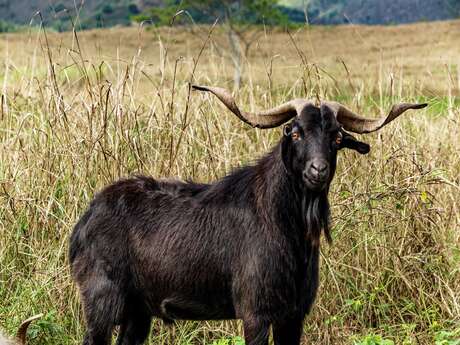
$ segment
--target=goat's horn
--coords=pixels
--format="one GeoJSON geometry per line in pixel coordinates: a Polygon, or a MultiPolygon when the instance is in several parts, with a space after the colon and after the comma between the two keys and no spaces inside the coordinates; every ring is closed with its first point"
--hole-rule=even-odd
{"type": "Polygon", "coordinates": [[[37,315],[36,315],[27,319],[28,320],[23,321],[19,328],[16,336],[18,340],[20,345],[24,345],[26,344],[26,340],[27,330],[31,322],[32,322],[37,319],[42,317],[43,315],[44,314],[39,314],[37,315]]]}
{"type": "Polygon", "coordinates": [[[308,105],[314,105],[310,102],[303,99],[295,99],[279,106],[262,112],[252,113],[241,111],[238,107],[232,95],[228,90],[218,87],[212,87],[192,85],[193,90],[206,91],[213,93],[219,100],[223,102],[226,107],[236,115],[239,119],[253,127],[266,129],[276,127],[286,122],[297,115],[308,105]]]}
{"type": "Polygon", "coordinates": [[[341,123],[344,129],[358,134],[368,133],[376,131],[395,119],[409,109],[420,109],[425,107],[429,104],[423,103],[424,104],[401,103],[394,105],[388,115],[375,119],[365,118],[351,111],[341,104],[336,102],[322,102],[321,107],[327,107],[333,111],[339,123],[341,123]]]}

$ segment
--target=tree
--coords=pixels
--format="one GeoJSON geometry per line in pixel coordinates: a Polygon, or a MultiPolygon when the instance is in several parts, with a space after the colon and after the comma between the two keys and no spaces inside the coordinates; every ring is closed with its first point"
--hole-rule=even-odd
{"type": "Polygon", "coordinates": [[[275,25],[288,25],[288,19],[278,4],[278,0],[184,0],[180,1],[176,0],[167,0],[165,6],[158,8],[153,8],[146,12],[134,18],[137,21],[152,20],[155,25],[165,25],[170,23],[173,17],[175,20],[175,24],[184,24],[188,23],[185,19],[175,18],[175,14],[182,10],[188,12],[195,22],[202,23],[213,23],[218,17],[225,27],[230,48],[230,55],[235,68],[234,79],[234,87],[239,88],[242,82],[243,66],[243,60],[248,57],[251,48],[263,32],[263,27],[271,27],[275,25]]]}
{"type": "Polygon", "coordinates": [[[460,15],[460,1],[458,0],[447,0],[447,5],[448,9],[454,17],[459,17],[460,15]]]}

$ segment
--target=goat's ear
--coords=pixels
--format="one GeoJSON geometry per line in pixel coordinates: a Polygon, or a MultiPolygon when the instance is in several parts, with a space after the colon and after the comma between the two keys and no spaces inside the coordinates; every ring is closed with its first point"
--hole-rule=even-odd
{"type": "Polygon", "coordinates": [[[285,167],[289,174],[292,170],[292,141],[289,133],[282,138],[281,149],[282,160],[285,167]]]}
{"type": "Polygon", "coordinates": [[[369,153],[370,149],[370,145],[366,143],[360,141],[350,134],[345,132],[346,131],[342,131],[343,136],[342,141],[340,148],[348,148],[356,151],[361,154],[365,154],[369,153]]]}

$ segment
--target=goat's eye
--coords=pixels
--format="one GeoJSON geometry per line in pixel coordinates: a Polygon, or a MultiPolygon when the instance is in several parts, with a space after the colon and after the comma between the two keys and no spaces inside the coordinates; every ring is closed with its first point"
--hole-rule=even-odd
{"type": "Polygon", "coordinates": [[[292,132],[291,136],[293,140],[300,140],[300,133],[298,132],[292,132]]]}

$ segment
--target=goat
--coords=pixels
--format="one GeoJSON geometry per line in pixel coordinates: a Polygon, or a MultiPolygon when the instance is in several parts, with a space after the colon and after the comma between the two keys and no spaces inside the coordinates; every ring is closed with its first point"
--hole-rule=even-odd
{"type": "Polygon", "coordinates": [[[22,322],[17,332],[15,340],[11,340],[4,337],[3,337],[1,333],[0,334],[0,345],[26,345],[26,340],[27,330],[30,324],[35,320],[43,316],[44,315],[41,314],[34,316],[22,322]]]}
{"type": "Polygon", "coordinates": [[[121,180],[110,185],[97,194],[84,214],[75,226],[71,236],[69,253],[72,275],[80,290],[87,327],[83,345],[108,345],[114,326],[120,326],[117,345],[142,344],[148,336],[152,316],[168,322],[175,320],[204,320],[243,319],[246,345],[268,345],[269,326],[273,327],[274,344],[299,344],[304,319],[311,309],[318,289],[319,249],[321,232],[330,240],[328,191],[336,169],[337,152],[345,147],[363,154],[369,153],[370,147],[347,132],[368,133],[378,130],[407,110],[424,108],[426,104],[399,104],[394,106],[388,116],[372,120],[361,117],[337,102],[322,102],[319,108],[308,100],[296,99],[264,112],[252,113],[240,111],[229,91],[215,87],[192,86],[195,90],[212,92],[240,119],[254,127],[273,128],[295,118],[284,127],[282,138],[276,146],[255,164],[243,167],[211,184],[198,184],[190,182],[156,180],[150,177],[140,176],[121,180]]]}

